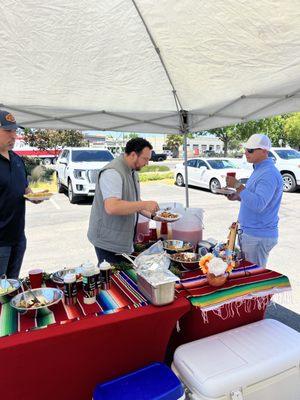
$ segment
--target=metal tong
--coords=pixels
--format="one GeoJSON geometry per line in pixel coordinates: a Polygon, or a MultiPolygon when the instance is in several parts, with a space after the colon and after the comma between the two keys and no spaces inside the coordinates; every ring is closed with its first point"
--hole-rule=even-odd
{"type": "Polygon", "coordinates": [[[34,304],[36,305],[41,303],[39,299],[36,296],[32,290],[28,285],[26,282],[21,282],[21,285],[23,293],[23,299],[26,303],[27,305],[28,301],[27,302],[26,297],[24,293],[25,292],[24,287],[24,283],[25,283],[26,286],[27,288],[26,292],[27,290],[33,298],[34,304]]]}

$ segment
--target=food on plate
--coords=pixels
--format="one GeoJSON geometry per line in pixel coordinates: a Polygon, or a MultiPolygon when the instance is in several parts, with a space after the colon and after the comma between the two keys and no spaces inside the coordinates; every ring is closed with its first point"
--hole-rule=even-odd
{"type": "Polygon", "coordinates": [[[170,250],[174,250],[181,249],[184,247],[180,247],[173,245],[166,245],[165,248],[170,250]]]}
{"type": "Polygon", "coordinates": [[[48,191],[49,190],[44,190],[44,191],[29,193],[23,196],[29,199],[37,199],[42,198],[49,197],[53,195],[54,194],[48,191]]]}
{"type": "Polygon", "coordinates": [[[179,214],[173,213],[171,213],[167,211],[164,211],[158,214],[161,218],[169,219],[173,219],[178,218],[179,214]]]}
{"type": "Polygon", "coordinates": [[[37,300],[36,300],[33,298],[27,301],[24,299],[20,301],[17,305],[17,306],[21,308],[25,308],[40,307],[45,306],[49,303],[47,299],[43,296],[37,296],[37,300]]]}
{"type": "MultiPolygon", "coordinates": [[[[168,250],[177,251],[185,251],[191,249],[192,247],[191,243],[187,242],[186,242],[181,245],[179,245],[168,243],[168,241],[165,241],[164,244],[164,248],[168,250]]],[[[173,242],[172,240],[171,242],[173,242]]]]}
{"type": "Polygon", "coordinates": [[[15,290],[16,288],[14,286],[10,286],[6,288],[4,288],[0,286],[0,295],[7,294],[15,290]]]}
{"type": "Polygon", "coordinates": [[[172,259],[177,261],[180,262],[197,262],[198,260],[198,259],[197,255],[194,255],[194,253],[188,254],[190,253],[177,253],[179,254],[174,254],[172,257],[172,259]]]}

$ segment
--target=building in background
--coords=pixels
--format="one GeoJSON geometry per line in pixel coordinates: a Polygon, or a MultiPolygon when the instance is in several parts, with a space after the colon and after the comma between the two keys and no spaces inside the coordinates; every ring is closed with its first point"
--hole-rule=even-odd
{"type": "MultiPolygon", "coordinates": [[[[187,138],[187,151],[188,157],[199,156],[197,155],[214,154],[221,154],[223,151],[223,142],[217,138],[212,136],[202,136],[195,138],[191,139],[187,138]]],[[[180,154],[182,157],[183,151],[183,146],[181,146],[180,150],[180,154]]]]}
{"type": "MultiPolygon", "coordinates": [[[[124,151],[126,144],[129,139],[127,134],[115,132],[106,132],[108,133],[100,132],[87,131],[82,133],[84,133],[85,139],[89,142],[89,146],[94,147],[105,147],[112,151],[114,154],[118,154],[124,151]]],[[[192,139],[188,138],[187,141],[187,147],[188,157],[191,157],[199,155],[212,154],[221,154],[223,151],[223,142],[213,136],[200,136],[192,139]]],[[[168,135],[164,134],[159,135],[157,134],[139,134],[139,136],[147,139],[152,145],[155,152],[160,153],[167,149],[166,143],[168,135]]],[[[183,157],[183,146],[181,146],[179,150],[179,156],[183,157]]]]}

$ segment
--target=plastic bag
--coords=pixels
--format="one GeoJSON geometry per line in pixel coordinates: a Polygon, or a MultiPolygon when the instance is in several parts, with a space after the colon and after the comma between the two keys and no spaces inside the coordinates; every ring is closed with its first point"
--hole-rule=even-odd
{"type": "Polygon", "coordinates": [[[158,241],[146,250],[136,257],[134,263],[137,270],[161,271],[165,271],[168,270],[170,264],[170,260],[167,255],[163,248],[163,241],[158,241]]]}

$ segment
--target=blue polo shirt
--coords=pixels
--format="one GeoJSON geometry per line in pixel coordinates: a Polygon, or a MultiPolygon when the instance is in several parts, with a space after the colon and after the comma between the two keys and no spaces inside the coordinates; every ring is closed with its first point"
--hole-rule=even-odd
{"type": "Polygon", "coordinates": [[[25,167],[23,160],[17,155],[13,151],[9,151],[10,160],[9,160],[0,154],[0,247],[15,245],[20,239],[24,237],[25,219],[25,200],[23,196],[28,185],[25,167]]]}
{"type": "Polygon", "coordinates": [[[238,218],[241,228],[245,234],[252,236],[266,238],[274,238],[278,237],[278,223],[279,219],[278,214],[283,192],[283,184],[282,177],[271,158],[269,158],[254,165],[254,170],[247,182],[245,189],[240,192],[241,204],[238,218]]]}

